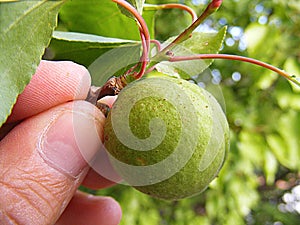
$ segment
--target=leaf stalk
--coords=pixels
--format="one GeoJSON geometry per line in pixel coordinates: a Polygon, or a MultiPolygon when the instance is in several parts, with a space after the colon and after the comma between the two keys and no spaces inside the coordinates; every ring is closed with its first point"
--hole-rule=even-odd
{"type": "Polygon", "coordinates": [[[143,52],[140,60],[141,66],[139,73],[135,74],[134,75],[135,78],[138,79],[142,77],[145,72],[149,60],[148,57],[150,49],[150,35],[147,24],[146,23],[144,19],[136,9],[131,4],[124,0],[111,0],[114,2],[125,8],[129,12],[133,15],[138,23],[141,39],[143,50],[143,52]]]}
{"type": "Polygon", "coordinates": [[[267,63],[251,58],[241,56],[225,54],[197,54],[199,55],[181,56],[177,56],[169,57],[168,61],[173,62],[186,61],[190,60],[219,59],[225,59],[230,60],[241,61],[257,65],[265,68],[275,72],[281,76],[289,80],[295,84],[299,86],[300,86],[300,82],[297,78],[296,76],[288,74],[287,72],[267,63]]]}
{"type": "Polygon", "coordinates": [[[174,46],[179,44],[188,39],[189,39],[192,34],[193,31],[205,20],[212,14],[219,9],[220,5],[221,7],[222,0],[213,0],[206,8],[202,14],[197,18],[197,20],[192,23],[188,28],[179,35],[178,34],[177,38],[164,48],[155,58],[159,58],[164,54],[165,54],[174,46]]]}
{"type": "Polygon", "coordinates": [[[195,11],[191,8],[185,5],[176,3],[171,3],[167,4],[158,4],[160,5],[145,4],[144,9],[145,10],[156,10],[167,9],[171,9],[175,8],[183,10],[187,12],[191,15],[192,19],[192,23],[193,22],[197,20],[197,15],[195,11]]]}

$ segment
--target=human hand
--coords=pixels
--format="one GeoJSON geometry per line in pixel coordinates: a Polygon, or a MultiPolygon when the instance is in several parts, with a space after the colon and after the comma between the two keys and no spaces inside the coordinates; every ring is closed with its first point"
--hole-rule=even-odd
{"type": "MultiPolygon", "coordinates": [[[[93,196],[77,191],[78,186],[82,184],[92,188],[102,188],[110,186],[112,182],[99,175],[89,167],[87,163],[100,148],[103,135],[104,116],[95,106],[83,100],[87,97],[91,82],[89,72],[83,67],[71,62],[56,62],[42,61],[30,83],[19,97],[7,122],[0,130],[0,224],[41,224],[86,225],[90,224],[113,225],[119,223],[121,216],[121,209],[117,202],[107,197],[93,196]]],[[[109,98],[105,100],[107,104],[112,104],[113,99],[109,98]]]]}

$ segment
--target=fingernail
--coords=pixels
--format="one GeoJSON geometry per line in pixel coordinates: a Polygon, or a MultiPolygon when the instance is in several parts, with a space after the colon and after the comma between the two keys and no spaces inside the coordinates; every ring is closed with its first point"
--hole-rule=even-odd
{"type": "Polygon", "coordinates": [[[80,175],[82,171],[86,168],[101,145],[101,140],[99,135],[102,131],[102,126],[98,119],[96,119],[94,114],[78,111],[73,111],[65,111],[54,118],[49,126],[45,130],[41,138],[39,150],[44,160],[52,167],[62,172],[70,175],[76,177],[80,175]]]}

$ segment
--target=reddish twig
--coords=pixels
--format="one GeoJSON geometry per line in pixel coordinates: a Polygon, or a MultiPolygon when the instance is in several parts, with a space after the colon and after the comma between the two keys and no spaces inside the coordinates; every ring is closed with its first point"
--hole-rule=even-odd
{"type": "Polygon", "coordinates": [[[145,10],[152,10],[167,9],[171,9],[175,8],[183,10],[187,12],[191,15],[192,19],[192,23],[193,22],[197,19],[197,15],[195,11],[191,8],[185,5],[176,3],[171,3],[167,4],[160,4],[156,5],[146,4],[145,10]]]}
{"type": "Polygon", "coordinates": [[[242,61],[260,66],[275,72],[285,78],[300,86],[300,81],[297,80],[296,76],[288,74],[288,73],[276,67],[258,60],[246,57],[234,55],[222,54],[200,54],[196,55],[184,56],[179,56],[169,57],[168,61],[172,62],[185,61],[191,60],[210,59],[224,59],[231,60],[242,61]]]}
{"type": "Polygon", "coordinates": [[[146,41],[147,43],[145,36],[140,27],[140,36],[142,44],[142,46],[143,50],[142,55],[140,59],[141,67],[139,73],[133,75],[136,79],[140,79],[143,75],[145,72],[148,62],[148,57],[150,49],[150,47],[148,47],[146,41]]]}
{"type": "Polygon", "coordinates": [[[155,45],[158,53],[159,52],[161,51],[161,44],[158,40],[152,39],[154,40],[150,40],[150,43],[156,44],[155,45]]]}
{"type": "Polygon", "coordinates": [[[143,50],[143,52],[140,60],[141,66],[139,73],[134,75],[135,78],[138,79],[143,76],[144,72],[145,72],[148,61],[148,57],[150,49],[150,34],[146,23],[143,18],[135,8],[125,0],[113,0],[111,1],[115,2],[123,7],[134,16],[138,23],[141,39],[143,50]]]}
{"type": "Polygon", "coordinates": [[[162,53],[163,54],[167,52],[169,50],[175,45],[179,44],[186,40],[190,37],[192,33],[202,22],[219,8],[222,2],[223,1],[217,0],[213,0],[207,7],[204,11],[197,19],[194,23],[193,23],[172,42],[161,51],[162,53]]]}

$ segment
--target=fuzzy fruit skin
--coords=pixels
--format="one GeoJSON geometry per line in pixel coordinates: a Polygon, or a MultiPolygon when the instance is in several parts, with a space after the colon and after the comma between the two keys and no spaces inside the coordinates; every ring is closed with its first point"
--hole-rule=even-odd
{"type": "MultiPolygon", "coordinates": [[[[225,116],[220,106],[213,96],[203,89],[196,85],[181,79],[166,77],[151,77],[131,83],[121,91],[107,118],[104,129],[104,144],[107,150],[111,154],[112,164],[123,179],[138,190],[154,197],[167,200],[176,200],[192,196],[205,190],[210,182],[217,176],[225,160],[226,153],[229,148],[229,127],[225,116]],[[147,151],[143,151],[134,149],[124,142],[132,137],[128,133],[132,134],[138,139],[148,139],[151,135],[151,121],[155,118],[160,118],[159,124],[164,123],[166,128],[163,140],[147,151]],[[140,172],[142,167],[155,166],[174,153],[179,140],[183,140],[186,147],[178,148],[179,154],[168,164],[153,170],[149,173],[140,172]],[[120,140],[120,133],[116,132],[117,127],[123,127],[123,121],[128,121],[130,129],[121,130],[121,136],[125,136],[120,140]],[[174,92],[167,97],[156,96],[155,92],[174,92]],[[176,167],[185,156],[189,158],[182,166],[176,167]],[[188,148],[193,149],[190,156],[187,156],[189,152],[188,148]],[[131,165],[134,169],[127,169],[126,165],[131,165]],[[136,101],[137,96],[145,96],[140,99],[136,101]],[[162,176],[170,172],[170,176],[164,177],[162,176]],[[114,127],[116,119],[120,122],[114,127]],[[201,170],[201,164],[207,164],[201,170]],[[124,112],[130,108],[128,115],[124,112]],[[204,156],[206,162],[201,161],[204,156]]],[[[159,131],[163,131],[161,127],[155,127],[159,131]]]]}

